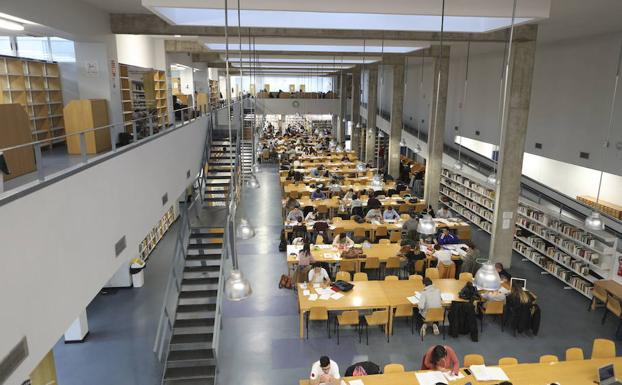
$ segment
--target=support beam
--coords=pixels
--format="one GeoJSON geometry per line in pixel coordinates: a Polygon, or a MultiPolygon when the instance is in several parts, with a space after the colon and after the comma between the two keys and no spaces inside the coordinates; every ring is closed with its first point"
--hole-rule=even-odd
{"type": "Polygon", "coordinates": [[[515,225],[515,219],[520,190],[525,141],[527,132],[529,111],[536,47],[536,41],[530,42],[514,42],[512,46],[508,87],[508,99],[506,103],[506,119],[502,128],[500,148],[500,155],[493,220],[490,253],[490,260],[500,262],[506,267],[510,267],[512,259],[512,244],[515,225]]]}
{"type": "Polygon", "coordinates": [[[400,166],[400,144],[402,132],[403,111],[405,76],[405,58],[402,56],[401,63],[393,64],[393,75],[392,98],[390,125],[390,132],[388,154],[388,173],[396,178],[399,176],[400,166]]]}
{"type": "Polygon", "coordinates": [[[443,51],[440,56],[433,57],[433,90],[428,131],[428,156],[426,168],[424,188],[424,198],[427,204],[431,205],[436,209],[439,203],[440,180],[442,168],[442,162],[444,139],[444,133],[446,113],[449,70],[449,55],[450,51],[449,46],[444,46],[443,51]]]}
{"type": "Polygon", "coordinates": [[[345,120],[347,109],[347,86],[346,88],[347,80],[347,74],[341,71],[340,76],[339,92],[340,104],[339,113],[340,113],[338,125],[337,136],[337,142],[343,146],[345,146],[345,120]]]}
{"type": "Polygon", "coordinates": [[[368,72],[368,91],[367,120],[366,134],[365,162],[370,163],[374,160],[374,148],[376,137],[377,102],[378,92],[378,66],[370,66],[368,72]]]}
{"type": "Polygon", "coordinates": [[[352,72],[352,91],[351,114],[352,129],[351,140],[351,146],[352,150],[356,152],[356,154],[360,154],[360,139],[361,135],[360,118],[361,87],[361,74],[360,70],[352,72]]]}

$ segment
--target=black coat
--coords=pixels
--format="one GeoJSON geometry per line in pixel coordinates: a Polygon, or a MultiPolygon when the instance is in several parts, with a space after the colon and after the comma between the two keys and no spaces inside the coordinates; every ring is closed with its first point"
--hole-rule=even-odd
{"type": "Polygon", "coordinates": [[[458,337],[459,334],[471,334],[471,341],[478,342],[478,331],[477,320],[473,304],[468,302],[461,302],[453,301],[448,315],[449,321],[449,334],[453,337],[458,337]]]}
{"type": "Polygon", "coordinates": [[[368,375],[380,374],[380,367],[376,364],[370,361],[365,361],[363,362],[359,362],[352,365],[347,368],[345,372],[344,376],[348,377],[352,376],[354,371],[357,366],[361,366],[365,371],[368,375]]]}

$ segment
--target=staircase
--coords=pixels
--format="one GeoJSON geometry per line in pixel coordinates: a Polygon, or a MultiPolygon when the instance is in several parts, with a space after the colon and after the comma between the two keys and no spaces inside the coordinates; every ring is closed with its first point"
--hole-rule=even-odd
{"type": "Polygon", "coordinates": [[[253,137],[252,132],[255,122],[255,118],[254,109],[244,109],[244,115],[242,135],[240,143],[241,161],[242,178],[244,178],[252,173],[253,155],[253,142],[252,144],[253,137]]]}
{"type": "Polygon", "coordinates": [[[224,230],[223,228],[191,228],[189,240],[174,323],[162,384],[167,385],[215,385],[216,363],[213,347],[214,330],[218,293],[224,230]]]}
{"type": "Polygon", "coordinates": [[[229,186],[233,173],[236,157],[236,149],[235,142],[232,148],[233,152],[231,152],[228,140],[214,140],[211,145],[210,156],[207,164],[205,176],[204,202],[206,207],[225,207],[228,198],[229,186]]]}

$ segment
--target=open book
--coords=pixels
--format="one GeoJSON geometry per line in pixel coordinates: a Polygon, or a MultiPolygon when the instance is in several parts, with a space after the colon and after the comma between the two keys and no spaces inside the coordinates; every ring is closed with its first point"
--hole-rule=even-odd
{"type": "Polygon", "coordinates": [[[499,367],[488,367],[484,365],[471,365],[469,369],[475,377],[477,381],[509,381],[508,377],[503,370],[499,367]]]}

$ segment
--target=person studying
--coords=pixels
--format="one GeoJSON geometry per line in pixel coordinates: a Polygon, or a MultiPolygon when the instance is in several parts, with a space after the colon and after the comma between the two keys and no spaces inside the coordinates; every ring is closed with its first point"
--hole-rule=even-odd
{"type": "Polygon", "coordinates": [[[322,267],[320,263],[316,262],[312,264],[313,268],[309,271],[308,275],[308,279],[309,283],[316,284],[321,284],[323,283],[330,284],[331,282],[330,278],[326,270],[322,267]]]}
{"type": "Polygon", "coordinates": [[[394,208],[390,206],[384,211],[383,216],[383,218],[386,222],[387,220],[392,221],[398,220],[401,218],[400,217],[396,210],[392,209],[394,208]]]}
{"type": "Polygon", "coordinates": [[[421,369],[424,370],[436,370],[446,372],[450,371],[454,375],[458,375],[460,364],[454,349],[446,345],[437,345],[428,349],[424,357],[421,369]]]}
{"type": "Polygon", "coordinates": [[[340,382],[340,378],[339,369],[337,363],[330,359],[326,356],[322,356],[319,361],[315,362],[312,367],[309,379],[310,379],[310,385],[338,385],[340,382]]]}

